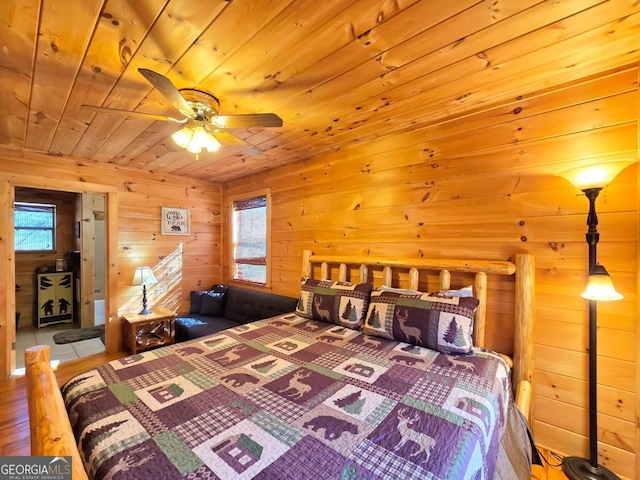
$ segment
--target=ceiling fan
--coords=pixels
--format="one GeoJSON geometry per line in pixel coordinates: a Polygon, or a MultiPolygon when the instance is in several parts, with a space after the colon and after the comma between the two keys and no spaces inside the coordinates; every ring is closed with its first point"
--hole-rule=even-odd
{"type": "Polygon", "coordinates": [[[283,123],[281,118],[273,113],[238,114],[222,115],[218,113],[219,101],[214,95],[201,90],[189,88],[179,89],[165,76],[149,69],[139,68],[138,71],[185,117],[181,119],[167,116],[87,105],[81,107],[101,113],[109,113],[186,124],[183,128],[172,134],[173,140],[181,147],[195,154],[197,159],[202,150],[215,151],[224,143],[238,146],[250,155],[259,155],[263,151],[224,129],[231,128],[268,127],[280,127],[283,123]]]}

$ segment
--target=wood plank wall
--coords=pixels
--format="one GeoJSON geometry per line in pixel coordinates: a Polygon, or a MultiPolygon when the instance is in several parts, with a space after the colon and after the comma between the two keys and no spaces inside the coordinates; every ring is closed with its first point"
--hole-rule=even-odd
{"type": "MultiPolygon", "coordinates": [[[[9,184],[63,191],[100,193],[111,192],[118,199],[110,208],[117,211],[115,240],[117,256],[107,260],[115,274],[107,288],[107,296],[111,298],[113,325],[108,335],[114,342],[111,351],[120,347],[120,321],[117,310],[141,308],[142,288],[130,286],[135,266],[150,265],[159,275],[159,284],[149,288],[149,306],[160,303],[181,312],[188,312],[189,290],[198,290],[221,281],[221,187],[208,182],[169,175],[153,176],[138,170],[90,161],[80,161],[57,157],[52,162],[52,157],[7,147],[0,147],[0,183],[2,187],[2,204],[11,205],[9,184]],[[160,235],[160,218],[161,206],[170,206],[190,209],[191,233],[185,236],[160,235]]],[[[15,263],[13,251],[8,251],[6,239],[14,235],[7,227],[8,219],[4,210],[6,222],[0,222],[0,248],[7,251],[0,261],[0,286],[7,285],[0,297],[0,312],[11,312],[15,294],[13,286],[15,278],[22,278],[21,270],[14,276],[15,263]]],[[[0,320],[0,379],[10,370],[8,352],[12,339],[13,314],[2,313],[0,320]]],[[[107,223],[113,220],[107,214],[107,223]]]]}
{"type": "MultiPolygon", "coordinates": [[[[587,279],[588,252],[585,240],[588,200],[556,173],[580,165],[618,159],[637,159],[638,100],[638,70],[636,64],[554,89],[521,96],[507,104],[493,106],[447,122],[393,136],[381,134],[377,140],[350,149],[225,184],[224,237],[228,238],[228,197],[267,186],[272,194],[272,292],[293,296],[298,295],[302,249],[309,248],[316,252],[366,255],[445,256],[505,259],[516,252],[530,252],[536,256],[537,300],[535,338],[534,418],[532,424],[536,443],[563,454],[588,456],[587,342],[587,304],[580,296],[587,279]]],[[[599,306],[599,414],[600,462],[625,478],[637,478],[635,407],[637,397],[636,368],[638,207],[637,202],[637,165],[626,168],[601,194],[597,205],[600,223],[599,259],[608,269],[625,300],[599,306]]],[[[502,283],[489,292],[490,314],[498,324],[487,332],[489,345],[504,345],[513,311],[507,284],[502,283]]],[[[225,250],[224,278],[229,278],[229,257],[225,250]]]]}

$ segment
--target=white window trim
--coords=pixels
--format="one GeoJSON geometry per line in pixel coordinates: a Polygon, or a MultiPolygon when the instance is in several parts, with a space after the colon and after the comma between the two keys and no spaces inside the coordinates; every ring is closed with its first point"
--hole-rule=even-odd
{"type": "Polygon", "coordinates": [[[51,231],[52,235],[52,249],[36,250],[21,250],[14,247],[17,254],[49,253],[57,253],[57,204],[27,201],[14,201],[14,211],[13,215],[14,219],[14,236],[16,229],[25,227],[20,226],[16,226],[15,219],[15,210],[20,206],[30,206],[47,208],[52,210],[53,224],[51,231]]]}
{"type": "Polygon", "coordinates": [[[267,188],[240,194],[229,197],[228,209],[229,215],[229,282],[237,284],[244,287],[248,286],[253,287],[271,289],[271,190],[267,188]],[[233,240],[233,230],[234,226],[233,219],[233,206],[234,202],[255,198],[261,196],[266,196],[266,202],[267,215],[266,224],[266,280],[264,284],[241,280],[232,278],[235,267],[234,263],[233,240]]]}

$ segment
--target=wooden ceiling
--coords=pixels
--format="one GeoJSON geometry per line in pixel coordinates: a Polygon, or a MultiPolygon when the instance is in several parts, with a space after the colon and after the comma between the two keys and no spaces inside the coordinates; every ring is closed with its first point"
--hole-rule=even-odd
{"type": "Polygon", "coordinates": [[[3,0],[0,4],[0,144],[42,152],[222,182],[354,145],[364,145],[387,134],[432,127],[455,117],[597,73],[637,62],[640,57],[640,2],[636,0],[488,0],[58,0],[3,0]],[[283,127],[236,129],[230,131],[263,150],[260,156],[249,156],[231,145],[199,158],[173,144],[170,134],[181,127],[175,123],[98,113],[80,107],[85,104],[179,117],[179,113],[137,70],[145,67],[167,76],[177,88],[198,88],[215,94],[221,101],[220,114],[275,112],[285,121],[283,127]]]}

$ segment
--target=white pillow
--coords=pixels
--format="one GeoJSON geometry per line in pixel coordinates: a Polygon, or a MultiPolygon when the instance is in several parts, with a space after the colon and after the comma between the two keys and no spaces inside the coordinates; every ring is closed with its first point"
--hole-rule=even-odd
{"type": "MultiPolygon", "coordinates": [[[[445,296],[452,297],[466,297],[473,296],[473,288],[472,284],[467,286],[459,289],[445,290],[438,292],[434,292],[445,296]]],[[[400,294],[407,295],[421,295],[426,292],[422,292],[415,290],[409,289],[405,289],[383,286],[378,288],[383,291],[387,291],[400,294]]]]}

